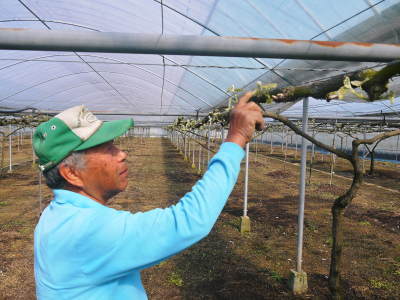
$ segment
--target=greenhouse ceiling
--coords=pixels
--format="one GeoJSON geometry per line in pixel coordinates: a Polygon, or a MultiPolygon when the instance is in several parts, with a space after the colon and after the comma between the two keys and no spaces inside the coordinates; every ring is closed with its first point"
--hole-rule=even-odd
{"type": "MultiPolygon", "coordinates": [[[[255,88],[257,80],[266,83],[276,83],[280,86],[297,85],[320,80],[336,75],[369,67],[381,67],[386,63],[374,62],[328,61],[274,58],[215,57],[204,56],[48,51],[0,50],[0,106],[3,111],[32,107],[41,111],[57,112],[74,105],[85,104],[91,110],[102,114],[103,119],[125,118],[131,113],[137,124],[150,125],[161,125],[173,121],[177,115],[203,115],[215,107],[225,104],[229,96],[228,88],[232,86],[249,90],[255,88]]],[[[341,41],[400,44],[400,0],[335,0],[276,0],[272,1],[258,0],[132,0],[126,1],[74,0],[9,0],[0,2],[0,29],[17,28],[58,31],[60,35],[65,31],[133,33],[143,34],[242,37],[330,41],[341,41]]],[[[397,102],[382,101],[370,103],[351,103],[344,101],[327,101],[313,100],[309,111],[314,115],[335,116],[353,116],[385,112],[398,114],[400,106],[397,102]]],[[[301,106],[297,103],[286,111],[290,115],[301,115],[301,106]]],[[[396,78],[391,84],[391,88],[397,92],[400,85],[396,78]]]]}

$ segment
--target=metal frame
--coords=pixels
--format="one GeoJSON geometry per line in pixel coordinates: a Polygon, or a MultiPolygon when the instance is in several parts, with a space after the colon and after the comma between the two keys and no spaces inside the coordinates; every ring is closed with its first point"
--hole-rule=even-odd
{"type": "Polygon", "coordinates": [[[20,50],[55,51],[93,52],[157,54],[184,55],[210,56],[239,57],[279,58],[326,60],[337,61],[380,62],[389,62],[400,58],[400,44],[381,44],[354,42],[310,41],[300,40],[247,38],[239,37],[194,36],[188,35],[183,36],[177,35],[162,36],[158,34],[118,33],[66,31],[34,30],[18,29],[0,29],[0,49],[20,50]]]}

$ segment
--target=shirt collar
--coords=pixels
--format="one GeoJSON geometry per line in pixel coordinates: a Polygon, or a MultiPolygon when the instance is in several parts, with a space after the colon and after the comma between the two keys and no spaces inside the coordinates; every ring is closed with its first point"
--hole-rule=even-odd
{"type": "Polygon", "coordinates": [[[60,189],[55,189],[53,190],[54,196],[54,201],[60,204],[68,203],[73,205],[74,206],[82,208],[91,208],[102,207],[104,206],[100,203],[92,199],[77,193],[68,190],[60,189]]]}

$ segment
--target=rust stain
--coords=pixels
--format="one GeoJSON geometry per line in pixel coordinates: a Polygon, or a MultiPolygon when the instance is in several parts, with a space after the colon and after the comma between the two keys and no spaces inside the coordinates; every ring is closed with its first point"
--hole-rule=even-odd
{"type": "Polygon", "coordinates": [[[375,44],[370,43],[360,42],[354,42],[352,43],[359,46],[371,47],[375,44]]]}
{"type": "Polygon", "coordinates": [[[264,38],[248,37],[244,37],[228,36],[222,36],[222,38],[228,39],[232,39],[247,40],[269,40],[264,38]]]}
{"type": "Polygon", "coordinates": [[[286,39],[275,39],[278,41],[288,44],[292,44],[296,42],[298,42],[298,40],[286,39]]]}
{"type": "MultiPolygon", "coordinates": [[[[357,42],[329,41],[324,41],[308,40],[304,40],[282,39],[268,39],[264,38],[246,37],[245,37],[224,36],[223,38],[231,39],[248,40],[253,40],[270,41],[275,42],[273,41],[284,43],[289,45],[294,44],[298,42],[303,43],[309,43],[314,44],[325,47],[337,48],[343,46],[348,45],[352,45],[364,47],[373,47],[376,43],[357,42]]],[[[389,46],[393,46],[400,47],[400,44],[384,44],[382,45],[389,46]]]]}
{"type": "Polygon", "coordinates": [[[344,42],[328,41],[310,41],[313,43],[321,46],[328,47],[336,48],[345,45],[343,44],[347,44],[344,42]]]}
{"type": "Polygon", "coordinates": [[[29,28],[0,28],[1,31],[22,31],[29,30],[29,28]]]}

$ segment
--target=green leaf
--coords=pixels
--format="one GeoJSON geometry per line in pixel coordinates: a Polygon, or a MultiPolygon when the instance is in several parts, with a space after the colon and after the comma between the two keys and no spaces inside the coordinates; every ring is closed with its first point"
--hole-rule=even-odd
{"type": "Polygon", "coordinates": [[[338,98],[339,100],[343,100],[346,93],[346,89],[343,87],[341,87],[337,92],[338,98]]]}
{"type": "Polygon", "coordinates": [[[395,95],[394,91],[390,91],[389,93],[388,91],[388,99],[389,99],[391,104],[394,104],[395,96],[395,95]]]}
{"type": "Polygon", "coordinates": [[[353,80],[355,81],[351,81],[351,85],[356,87],[360,87],[364,82],[365,81],[361,81],[353,80]]]}
{"type": "Polygon", "coordinates": [[[345,75],[343,83],[345,88],[350,89],[352,88],[351,85],[350,79],[347,75],[346,77],[345,75]]]}

